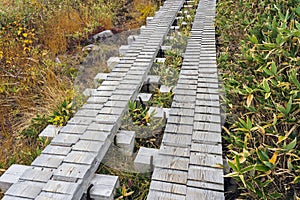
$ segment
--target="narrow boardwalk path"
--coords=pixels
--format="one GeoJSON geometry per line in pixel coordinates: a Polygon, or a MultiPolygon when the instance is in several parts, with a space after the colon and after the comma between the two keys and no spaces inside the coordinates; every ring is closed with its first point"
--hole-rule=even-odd
{"type": "Polygon", "coordinates": [[[158,199],[185,199],[189,200],[220,199],[224,199],[223,169],[218,168],[217,165],[223,163],[222,158],[221,133],[221,121],[218,82],[218,77],[216,61],[215,30],[213,26],[213,22],[215,14],[215,6],[216,2],[213,0],[202,0],[199,5],[184,57],[183,65],[181,69],[180,76],[175,92],[174,100],[171,109],[163,140],[163,145],[161,146],[153,174],[150,190],[148,197],[149,200],[158,199]]]}
{"type": "MultiPolygon", "coordinates": [[[[166,37],[179,11],[187,1],[183,0],[167,0],[153,18],[141,32],[137,39],[133,41],[112,71],[107,76],[106,80],[92,94],[85,104],[59,133],[34,161],[6,191],[4,200],[16,200],[35,199],[40,200],[57,199],[81,199],[88,189],[96,171],[114,139],[121,126],[121,120],[128,108],[128,102],[136,100],[138,95],[146,80],[147,76],[166,37]]],[[[223,170],[216,166],[222,163],[221,130],[221,121],[216,60],[215,31],[213,25],[216,0],[201,0],[199,4],[184,58],[170,113],[159,153],[155,158],[154,168],[148,200],[161,199],[181,199],[194,200],[224,199],[223,170]]]]}

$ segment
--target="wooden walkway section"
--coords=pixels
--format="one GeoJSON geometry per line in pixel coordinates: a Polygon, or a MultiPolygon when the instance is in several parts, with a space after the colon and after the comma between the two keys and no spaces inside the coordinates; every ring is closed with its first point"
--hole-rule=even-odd
{"type": "MultiPolygon", "coordinates": [[[[121,126],[121,120],[128,108],[128,102],[136,99],[156,58],[158,52],[164,41],[179,11],[187,1],[183,0],[166,0],[160,9],[139,35],[126,50],[118,63],[108,75],[105,81],[92,94],[85,104],[42,152],[26,170],[19,175],[19,179],[6,191],[3,200],[26,200],[30,199],[43,200],[79,200],[87,190],[93,180],[94,175],[121,126]]],[[[200,0],[195,19],[184,57],[184,59],[164,135],[161,147],[158,154],[155,158],[154,168],[148,200],[220,200],[224,199],[223,169],[218,168],[218,164],[222,164],[221,129],[221,121],[216,60],[215,33],[213,22],[215,15],[216,0],[200,0]]]]}
{"type": "Polygon", "coordinates": [[[216,61],[215,32],[213,24],[215,13],[215,0],[201,0],[199,4],[190,37],[184,57],[183,65],[181,69],[179,81],[176,87],[175,94],[169,117],[163,139],[163,143],[159,151],[153,174],[148,200],[220,200],[224,199],[224,192],[223,169],[216,167],[223,164],[222,157],[221,134],[221,121],[218,82],[218,77],[216,61]]]}

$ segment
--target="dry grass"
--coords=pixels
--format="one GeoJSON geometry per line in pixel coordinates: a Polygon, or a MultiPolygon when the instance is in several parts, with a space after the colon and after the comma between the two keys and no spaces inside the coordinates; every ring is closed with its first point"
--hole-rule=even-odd
{"type": "Polygon", "coordinates": [[[78,12],[79,11],[77,11],[73,9],[68,9],[70,10],[58,10],[54,12],[53,16],[46,20],[43,24],[43,32],[41,35],[40,39],[43,44],[53,53],[55,54],[59,53],[63,53],[67,50],[68,44],[68,37],[66,37],[66,36],[74,34],[77,32],[79,32],[82,28],[86,27],[78,12]]]}
{"type": "Polygon", "coordinates": [[[110,0],[105,4],[100,0],[91,0],[71,2],[66,0],[60,1],[43,1],[38,0],[32,1],[18,0],[1,0],[0,5],[0,109],[0,153],[0,169],[5,169],[14,163],[29,164],[44,146],[46,142],[38,140],[36,134],[29,137],[19,133],[31,127],[33,119],[39,115],[42,122],[36,131],[41,130],[47,123],[42,115],[49,116],[58,105],[66,98],[71,99],[74,95],[73,86],[77,70],[75,66],[82,60],[77,55],[82,55],[80,44],[96,31],[113,28],[119,31],[138,27],[145,19],[147,15],[154,13],[154,2],[125,0],[119,1],[110,0]],[[62,63],[55,62],[55,57],[59,57],[62,63]]]}

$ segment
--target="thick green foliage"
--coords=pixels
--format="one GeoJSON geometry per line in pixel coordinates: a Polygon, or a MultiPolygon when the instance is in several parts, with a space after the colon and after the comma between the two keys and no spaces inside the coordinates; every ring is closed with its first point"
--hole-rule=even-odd
{"type": "Polygon", "coordinates": [[[260,1],[254,0],[243,0],[235,1],[221,0],[218,4],[218,12],[216,20],[217,31],[220,36],[218,40],[220,44],[219,49],[219,68],[221,72],[225,91],[224,102],[227,106],[227,122],[224,128],[224,138],[227,142],[227,155],[232,172],[228,177],[232,177],[239,181],[242,193],[255,199],[291,199],[299,197],[300,163],[300,145],[299,128],[300,120],[299,116],[300,108],[300,85],[299,81],[300,55],[299,51],[300,45],[300,0],[264,0],[260,1]]]}

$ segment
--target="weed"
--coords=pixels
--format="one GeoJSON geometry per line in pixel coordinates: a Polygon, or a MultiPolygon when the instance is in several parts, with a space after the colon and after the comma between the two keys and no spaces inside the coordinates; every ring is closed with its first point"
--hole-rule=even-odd
{"type": "Polygon", "coordinates": [[[61,105],[59,105],[57,109],[53,112],[53,114],[49,116],[48,122],[54,125],[63,126],[66,124],[73,115],[75,111],[74,109],[73,102],[70,100],[64,100],[61,105]]]}
{"type": "Polygon", "coordinates": [[[180,69],[178,68],[173,68],[169,67],[164,64],[160,63],[155,63],[151,70],[151,74],[157,75],[160,76],[160,80],[161,84],[168,86],[173,86],[177,84],[177,79],[178,81],[180,69]]]}
{"type": "Polygon", "coordinates": [[[123,117],[122,122],[121,129],[124,130],[135,131],[136,135],[136,139],[135,146],[138,150],[140,146],[156,148],[159,148],[165,124],[163,119],[159,119],[153,118],[154,113],[149,113],[149,108],[137,102],[130,102],[129,105],[129,112],[123,117]]]}
{"type": "Polygon", "coordinates": [[[156,89],[156,91],[153,95],[153,98],[151,102],[151,105],[156,107],[171,108],[172,100],[173,102],[174,93],[171,91],[167,93],[161,93],[159,89],[156,89]]]}

